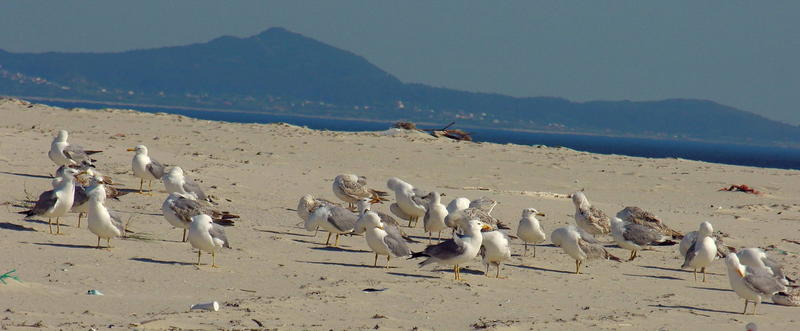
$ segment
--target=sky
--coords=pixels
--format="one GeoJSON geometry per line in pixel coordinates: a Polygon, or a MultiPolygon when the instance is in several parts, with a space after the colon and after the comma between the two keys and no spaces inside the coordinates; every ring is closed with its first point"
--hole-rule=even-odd
{"type": "Polygon", "coordinates": [[[204,0],[70,1],[0,0],[0,49],[16,52],[110,52],[205,42],[223,35],[247,37],[272,27],[282,27],[359,55],[403,81],[470,91],[491,92],[523,97],[530,96],[562,97],[575,101],[604,100],[659,100],[669,98],[707,99],[795,125],[800,124],[800,109],[796,100],[800,92],[800,1],[574,1],[380,1],[376,0],[298,1],[210,1],[204,0]]]}

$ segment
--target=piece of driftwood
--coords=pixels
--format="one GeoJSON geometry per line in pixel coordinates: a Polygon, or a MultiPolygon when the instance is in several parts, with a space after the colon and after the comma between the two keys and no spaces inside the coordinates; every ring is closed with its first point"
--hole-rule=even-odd
{"type": "Polygon", "coordinates": [[[459,129],[449,129],[456,122],[452,122],[440,129],[418,129],[415,123],[411,122],[398,122],[393,125],[394,128],[399,128],[409,130],[414,130],[423,132],[427,132],[435,137],[444,137],[455,140],[462,141],[472,141],[471,135],[469,133],[459,129]]]}

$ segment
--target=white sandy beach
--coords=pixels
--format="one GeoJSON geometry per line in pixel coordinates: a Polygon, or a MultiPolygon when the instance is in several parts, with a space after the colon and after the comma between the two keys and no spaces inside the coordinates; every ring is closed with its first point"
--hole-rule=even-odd
{"type": "MultiPolygon", "coordinates": [[[[391,269],[372,268],[373,256],[362,236],[342,236],[340,249],[324,247],[325,234],[305,232],[295,211],[299,197],[307,193],[334,200],[330,182],[341,172],[367,176],[372,187],[385,190],[387,177],[397,176],[423,189],[445,192],[444,203],[453,198],[487,196],[500,201],[492,214],[515,229],[523,208],[532,207],[548,215],[540,218],[547,233],[573,222],[574,207],[567,195],[583,188],[591,202],[611,216],[626,206],[638,206],[659,215],[669,226],[687,232],[696,230],[700,222],[710,221],[714,228],[730,235],[726,243],[738,247],[762,247],[784,264],[788,275],[798,276],[800,245],[782,240],[800,241],[800,171],[722,165],[677,159],[654,159],[585,153],[569,149],[450,141],[412,133],[390,136],[379,133],[350,133],[312,130],[283,124],[244,124],[204,121],[181,116],[120,110],[63,109],[0,98],[0,274],[14,269],[21,282],[0,283],[0,327],[14,329],[30,326],[51,329],[125,328],[154,329],[380,329],[458,330],[477,328],[508,330],[603,330],[743,330],[753,320],[764,330],[796,329],[800,308],[774,305],[765,300],[755,316],[741,314],[744,302],[730,288],[723,260],[713,262],[707,283],[693,281],[691,270],[678,270],[683,260],[672,246],[643,251],[634,262],[590,261],[581,275],[574,275],[574,260],[552,245],[539,247],[536,258],[521,259],[522,241],[514,241],[512,260],[501,270],[509,279],[486,278],[478,258],[461,273],[467,282],[455,282],[450,266],[417,269],[417,260],[393,259],[391,269]],[[132,176],[130,148],[143,143],[161,163],[180,166],[220,202],[219,208],[241,215],[235,226],[225,228],[232,247],[217,255],[218,270],[210,268],[210,255],[203,254],[203,266],[194,266],[197,256],[188,243],[180,243],[181,231],[170,227],[161,214],[164,184],[154,182],[155,195],[127,194],[107,206],[133,216],[130,227],[136,238],[112,240],[113,249],[95,249],[96,238],[86,227],[76,228],[76,213],[63,219],[62,235],[49,235],[46,221],[26,221],[15,205],[51,188],[50,175],[56,170],[46,153],[58,129],[69,130],[70,142],[103,152],[95,155],[97,168],[128,189],[137,189],[139,180],[132,176]],[[189,305],[216,299],[222,306],[219,312],[188,311],[189,305]],[[732,184],[746,184],[764,192],[760,195],[717,191],[732,184]],[[104,296],[86,295],[90,289],[100,290],[104,296]],[[386,289],[379,292],[363,292],[366,288],[386,289]]],[[[404,231],[421,238],[425,236],[420,226],[404,231]]],[[[629,252],[609,245],[612,253],[625,258],[629,252]]],[[[388,213],[388,203],[373,208],[388,213]]],[[[423,243],[411,245],[415,252],[424,249],[423,243]]]]}

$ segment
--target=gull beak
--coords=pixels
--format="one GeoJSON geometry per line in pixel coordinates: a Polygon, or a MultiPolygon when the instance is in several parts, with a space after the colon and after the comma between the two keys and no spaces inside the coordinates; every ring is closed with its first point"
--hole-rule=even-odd
{"type": "Polygon", "coordinates": [[[535,215],[544,217],[547,215],[544,213],[540,212],[535,215]]]}
{"type": "Polygon", "coordinates": [[[481,230],[484,231],[489,231],[493,230],[492,227],[486,224],[484,224],[481,226],[481,230]]]}
{"type": "Polygon", "coordinates": [[[378,229],[384,230],[384,226],[377,226],[378,229]]]}
{"type": "Polygon", "coordinates": [[[742,269],[738,268],[736,270],[739,275],[743,278],[745,277],[745,274],[740,270],[742,269]]]}
{"type": "Polygon", "coordinates": [[[127,151],[132,152],[136,150],[135,148],[128,148],[127,151]]]}

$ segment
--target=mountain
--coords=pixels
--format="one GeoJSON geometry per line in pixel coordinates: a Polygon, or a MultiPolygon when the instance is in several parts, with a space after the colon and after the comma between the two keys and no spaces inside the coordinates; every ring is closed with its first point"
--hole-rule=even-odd
{"type": "Polygon", "coordinates": [[[136,104],[233,109],[278,113],[335,116],[390,120],[405,120],[444,123],[454,120],[461,124],[503,128],[689,139],[766,144],[796,144],[800,139],[800,128],[706,100],[672,99],[648,102],[600,101],[579,103],[560,98],[542,97],[518,98],[496,94],[468,92],[403,82],[357,55],[280,28],[271,28],[257,35],[245,38],[219,37],[206,43],[113,53],[12,53],[0,50],[0,94],[21,97],[62,98],[136,104]]]}

